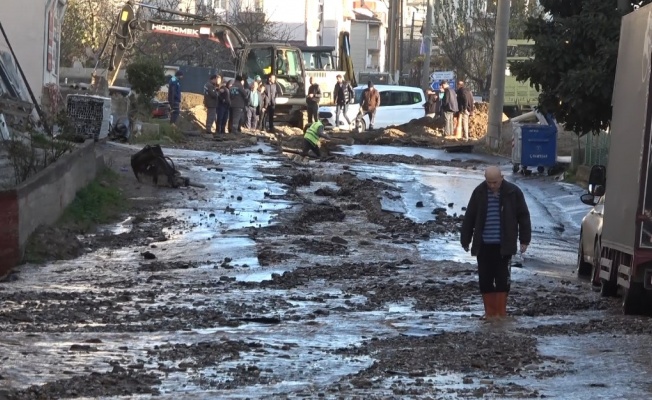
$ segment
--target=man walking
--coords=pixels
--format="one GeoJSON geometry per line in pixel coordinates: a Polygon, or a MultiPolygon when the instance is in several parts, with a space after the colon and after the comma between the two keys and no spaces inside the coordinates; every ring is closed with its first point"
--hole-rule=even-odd
{"type": "MultiPolygon", "coordinates": [[[[206,126],[206,134],[212,135],[213,124],[216,124],[217,118],[217,110],[219,98],[217,91],[221,83],[221,76],[214,74],[210,76],[210,77],[208,82],[204,85],[204,105],[207,109],[206,126]]],[[[216,127],[216,133],[220,129],[216,127]]]]}
{"type": "Polygon", "coordinates": [[[336,105],[335,116],[335,127],[339,128],[339,120],[340,112],[343,112],[344,117],[348,124],[347,130],[351,130],[351,122],[348,116],[348,105],[354,97],[354,93],[351,85],[347,82],[343,81],[342,75],[336,75],[337,82],[335,86],[333,91],[334,101],[336,105]]]}
{"type": "Polygon", "coordinates": [[[309,81],[310,85],[308,89],[308,93],[306,99],[307,111],[308,115],[308,119],[309,125],[319,120],[318,116],[318,112],[319,104],[321,96],[321,90],[318,84],[314,84],[314,78],[310,77],[309,81]]]}
{"type": "Polygon", "coordinates": [[[249,101],[248,91],[246,91],[243,85],[243,80],[242,76],[236,76],[235,81],[230,90],[231,110],[231,122],[230,133],[234,134],[237,133],[241,133],[240,125],[243,115],[243,113],[249,101]]]}
{"type": "Polygon", "coordinates": [[[363,92],[361,100],[361,108],[362,112],[359,118],[363,118],[365,115],[369,115],[369,126],[367,130],[373,130],[373,126],[375,121],[376,108],[380,106],[380,96],[379,92],[375,88],[373,82],[368,81],[368,86],[363,92]]]}
{"type": "Polygon", "coordinates": [[[303,148],[301,156],[306,158],[311,150],[317,155],[317,157],[321,158],[321,154],[319,146],[320,137],[327,139],[331,138],[330,136],[324,133],[324,124],[318,120],[313,123],[306,125],[304,128],[304,139],[303,148]]]}
{"type": "Polygon", "coordinates": [[[499,168],[494,165],[485,170],[485,181],[476,187],[471,195],[463,221],[460,238],[462,247],[468,252],[471,243],[471,254],[477,257],[479,284],[485,311],[485,318],[506,317],[507,297],[511,284],[510,259],[519,250],[524,254],[531,240],[531,225],[529,211],[522,192],[515,184],[505,181],[499,168]],[[520,241],[520,250],[516,247],[520,241]]]}
{"type": "Polygon", "coordinates": [[[218,88],[218,105],[217,109],[218,127],[218,133],[225,134],[230,111],[230,94],[231,82],[230,80],[218,88]]]}
{"type": "Polygon", "coordinates": [[[268,96],[267,103],[268,103],[267,108],[265,111],[266,117],[268,121],[268,133],[274,133],[274,113],[276,104],[276,100],[279,96],[278,89],[276,82],[276,78],[274,74],[270,74],[268,83],[266,86],[267,98],[268,96]]]}
{"type": "Polygon", "coordinates": [[[172,78],[171,76],[168,86],[168,102],[171,108],[170,119],[170,124],[174,127],[176,127],[176,123],[180,113],[181,95],[181,88],[180,81],[183,77],[183,71],[178,70],[172,78]]]}
{"type": "MultiPolygon", "coordinates": [[[[474,106],[473,94],[472,94],[471,90],[466,87],[464,81],[458,81],[458,88],[456,94],[458,102],[459,118],[458,125],[461,126],[461,132],[465,140],[468,141],[469,139],[469,120],[471,115],[473,114],[474,106]]],[[[458,134],[457,136],[462,136],[458,134]]]]}
{"type": "Polygon", "coordinates": [[[455,92],[449,85],[447,81],[442,81],[441,86],[444,94],[442,99],[441,108],[444,114],[445,122],[444,135],[448,137],[453,136],[455,127],[454,120],[455,113],[459,112],[458,106],[458,102],[457,97],[455,92]]]}

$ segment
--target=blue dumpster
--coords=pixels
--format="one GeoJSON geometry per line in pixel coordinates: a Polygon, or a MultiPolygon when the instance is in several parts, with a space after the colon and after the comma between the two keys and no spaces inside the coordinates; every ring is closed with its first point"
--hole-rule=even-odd
{"type": "Polygon", "coordinates": [[[520,164],[523,169],[530,167],[536,167],[542,173],[544,168],[549,168],[555,166],[557,158],[557,128],[553,125],[531,125],[521,125],[521,155],[520,164]]]}

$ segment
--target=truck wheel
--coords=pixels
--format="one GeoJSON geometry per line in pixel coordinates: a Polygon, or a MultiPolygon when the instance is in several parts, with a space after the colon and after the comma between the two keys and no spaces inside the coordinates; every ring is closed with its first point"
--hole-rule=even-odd
{"type": "Polygon", "coordinates": [[[537,172],[540,174],[543,174],[545,170],[546,169],[542,166],[538,166],[537,168],[537,172]]]}
{"type": "Polygon", "coordinates": [[[630,287],[624,290],[622,307],[624,315],[638,315],[645,314],[646,309],[645,305],[646,299],[646,293],[642,283],[630,283],[630,287]]]}
{"type": "Polygon", "coordinates": [[[582,232],[580,232],[580,237],[578,250],[577,269],[577,276],[586,276],[590,275],[593,269],[593,265],[585,261],[584,260],[584,252],[582,240],[582,232]]]}
{"type": "Polygon", "coordinates": [[[518,173],[519,169],[520,169],[520,165],[518,163],[514,163],[516,164],[513,164],[513,169],[512,167],[513,173],[518,173]]]}

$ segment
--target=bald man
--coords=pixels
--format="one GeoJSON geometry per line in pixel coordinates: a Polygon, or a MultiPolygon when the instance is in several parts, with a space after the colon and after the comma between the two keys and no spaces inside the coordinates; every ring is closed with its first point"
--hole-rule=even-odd
{"type": "Polygon", "coordinates": [[[485,171],[485,181],[475,188],[468,203],[461,230],[461,244],[466,252],[471,244],[471,254],[477,257],[479,284],[484,306],[486,319],[506,316],[507,295],[510,289],[510,258],[518,252],[525,253],[531,239],[531,225],[529,211],[522,192],[515,184],[505,181],[499,168],[491,165],[485,171]]]}

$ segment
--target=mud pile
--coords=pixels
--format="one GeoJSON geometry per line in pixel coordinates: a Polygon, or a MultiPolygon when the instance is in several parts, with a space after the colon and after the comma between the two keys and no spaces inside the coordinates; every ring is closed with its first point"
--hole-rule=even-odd
{"type": "MultiPolygon", "coordinates": [[[[392,126],[385,130],[385,133],[390,136],[421,135],[443,135],[443,131],[445,124],[444,117],[440,117],[432,118],[424,117],[410,121],[409,123],[397,126],[392,126]]],[[[479,138],[483,138],[486,134],[488,123],[488,103],[476,103],[474,112],[469,121],[469,129],[470,137],[475,139],[479,138]]]]}

